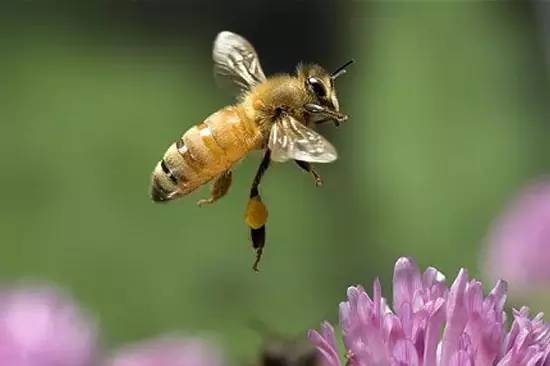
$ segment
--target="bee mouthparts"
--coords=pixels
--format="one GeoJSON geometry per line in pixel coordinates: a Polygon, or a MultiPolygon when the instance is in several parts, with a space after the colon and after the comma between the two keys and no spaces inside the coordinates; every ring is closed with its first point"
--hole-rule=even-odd
{"type": "Polygon", "coordinates": [[[346,121],[349,117],[347,114],[341,113],[340,112],[340,117],[337,118],[338,120],[342,122],[342,121],[346,121]]]}
{"type": "Polygon", "coordinates": [[[348,119],[348,115],[344,113],[337,111],[330,110],[330,116],[339,122],[342,122],[348,119]]]}

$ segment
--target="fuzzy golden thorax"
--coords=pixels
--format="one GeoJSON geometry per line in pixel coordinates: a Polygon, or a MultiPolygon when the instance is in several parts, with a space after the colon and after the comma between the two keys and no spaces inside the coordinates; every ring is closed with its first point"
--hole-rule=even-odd
{"type": "Polygon", "coordinates": [[[328,72],[320,66],[315,64],[304,65],[300,64],[295,75],[281,74],[272,76],[251,90],[244,98],[244,105],[251,109],[249,116],[254,115],[254,119],[261,128],[269,129],[272,122],[283,112],[289,114],[308,125],[314,122],[313,117],[303,106],[307,104],[313,103],[335,111],[339,111],[339,105],[336,95],[333,80],[328,72]]]}
{"type": "Polygon", "coordinates": [[[245,99],[245,104],[251,105],[254,109],[256,120],[260,125],[264,125],[269,121],[273,122],[282,112],[290,114],[300,120],[304,120],[306,117],[303,105],[313,101],[303,84],[297,77],[286,74],[281,74],[270,77],[260,84],[251,90],[245,99]]]}

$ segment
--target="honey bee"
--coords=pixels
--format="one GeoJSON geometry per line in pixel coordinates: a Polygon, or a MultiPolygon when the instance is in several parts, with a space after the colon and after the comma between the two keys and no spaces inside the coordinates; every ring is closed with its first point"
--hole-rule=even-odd
{"type": "Polygon", "coordinates": [[[338,125],[349,117],[340,111],[334,84],[335,79],[346,72],[346,67],[351,64],[352,60],[330,73],[317,64],[299,64],[295,74],[281,74],[266,78],[254,48],[246,39],[227,30],[217,34],[213,48],[214,71],[217,77],[230,82],[239,89],[238,103],[223,108],[208,117],[202,122],[192,127],[167,149],[162,160],[156,165],[152,175],[150,193],[154,202],[165,202],[185,196],[199,187],[213,180],[209,198],[198,201],[199,206],[213,203],[224,196],[231,186],[233,166],[253,150],[265,150],[264,155],[253,181],[244,220],[250,229],[252,244],[257,253],[253,268],[256,272],[264,248],[267,216],[267,209],[261,199],[258,187],[271,161],[282,162],[292,160],[302,169],[312,175],[316,186],[322,186],[322,179],[310,163],[328,163],[337,159],[337,152],[331,143],[311,128],[316,124],[331,121],[338,125]]]}
{"type": "Polygon", "coordinates": [[[280,339],[267,341],[262,348],[260,355],[259,366],[322,366],[321,358],[319,353],[306,339],[284,339],[280,339]]]}
{"type": "Polygon", "coordinates": [[[262,336],[262,343],[256,365],[261,366],[323,366],[321,353],[302,335],[297,335],[291,336],[275,332],[262,321],[256,320],[250,323],[251,329],[255,331],[262,336]]]}

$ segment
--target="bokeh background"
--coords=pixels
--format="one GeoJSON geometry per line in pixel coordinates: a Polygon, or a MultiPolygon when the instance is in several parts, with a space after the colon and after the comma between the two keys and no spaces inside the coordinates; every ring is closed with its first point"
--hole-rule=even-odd
{"type": "MultiPolygon", "coordinates": [[[[544,2],[321,2],[299,1],[257,2],[113,2],[40,4],[30,1],[0,11],[0,137],[1,141],[0,222],[0,276],[5,283],[22,279],[50,281],[67,289],[99,319],[105,344],[116,345],[171,331],[204,332],[217,336],[235,363],[253,359],[263,336],[257,323],[276,333],[296,335],[326,319],[336,321],[337,305],[349,284],[370,283],[378,274],[389,297],[393,263],[399,255],[413,256],[421,266],[435,265],[452,278],[461,266],[479,278],[486,278],[483,268],[484,241],[492,221],[522,186],[549,172],[548,4],[544,2]],[[267,74],[292,71],[298,61],[317,61],[331,70],[353,57],[357,62],[337,84],[341,105],[353,117],[338,129],[328,125],[320,129],[340,151],[338,162],[318,167],[326,183],[316,190],[310,177],[291,164],[272,166],[263,183],[262,194],[270,210],[267,246],[259,274],[250,270],[254,258],[243,217],[249,186],[262,155],[254,153],[238,166],[230,194],[212,207],[198,208],[194,203],[208,194],[207,188],[170,205],[155,205],[148,198],[149,175],[167,147],[187,129],[234,99],[216,86],[212,75],[211,44],[218,31],[227,29],[244,35],[255,45],[267,74]]],[[[550,306],[538,302],[536,310],[550,310],[550,306]]]]}

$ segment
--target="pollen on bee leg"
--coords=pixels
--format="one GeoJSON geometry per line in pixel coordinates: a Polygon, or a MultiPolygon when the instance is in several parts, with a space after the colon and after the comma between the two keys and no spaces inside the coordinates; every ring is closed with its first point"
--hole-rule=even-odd
{"type": "Polygon", "coordinates": [[[253,196],[248,202],[245,215],[245,221],[248,226],[253,229],[258,229],[265,225],[268,216],[268,212],[266,207],[261,200],[260,196],[253,196]]]}
{"type": "Polygon", "coordinates": [[[267,220],[268,212],[259,195],[252,196],[248,203],[245,216],[245,222],[250,228],[251,237],[253,249],[256,250],[256,258],[252,269],[257,272],[259,271],[259,263],[261,259],[265,242],[265,232],[266,234],[265,224],[267,220]]]}

